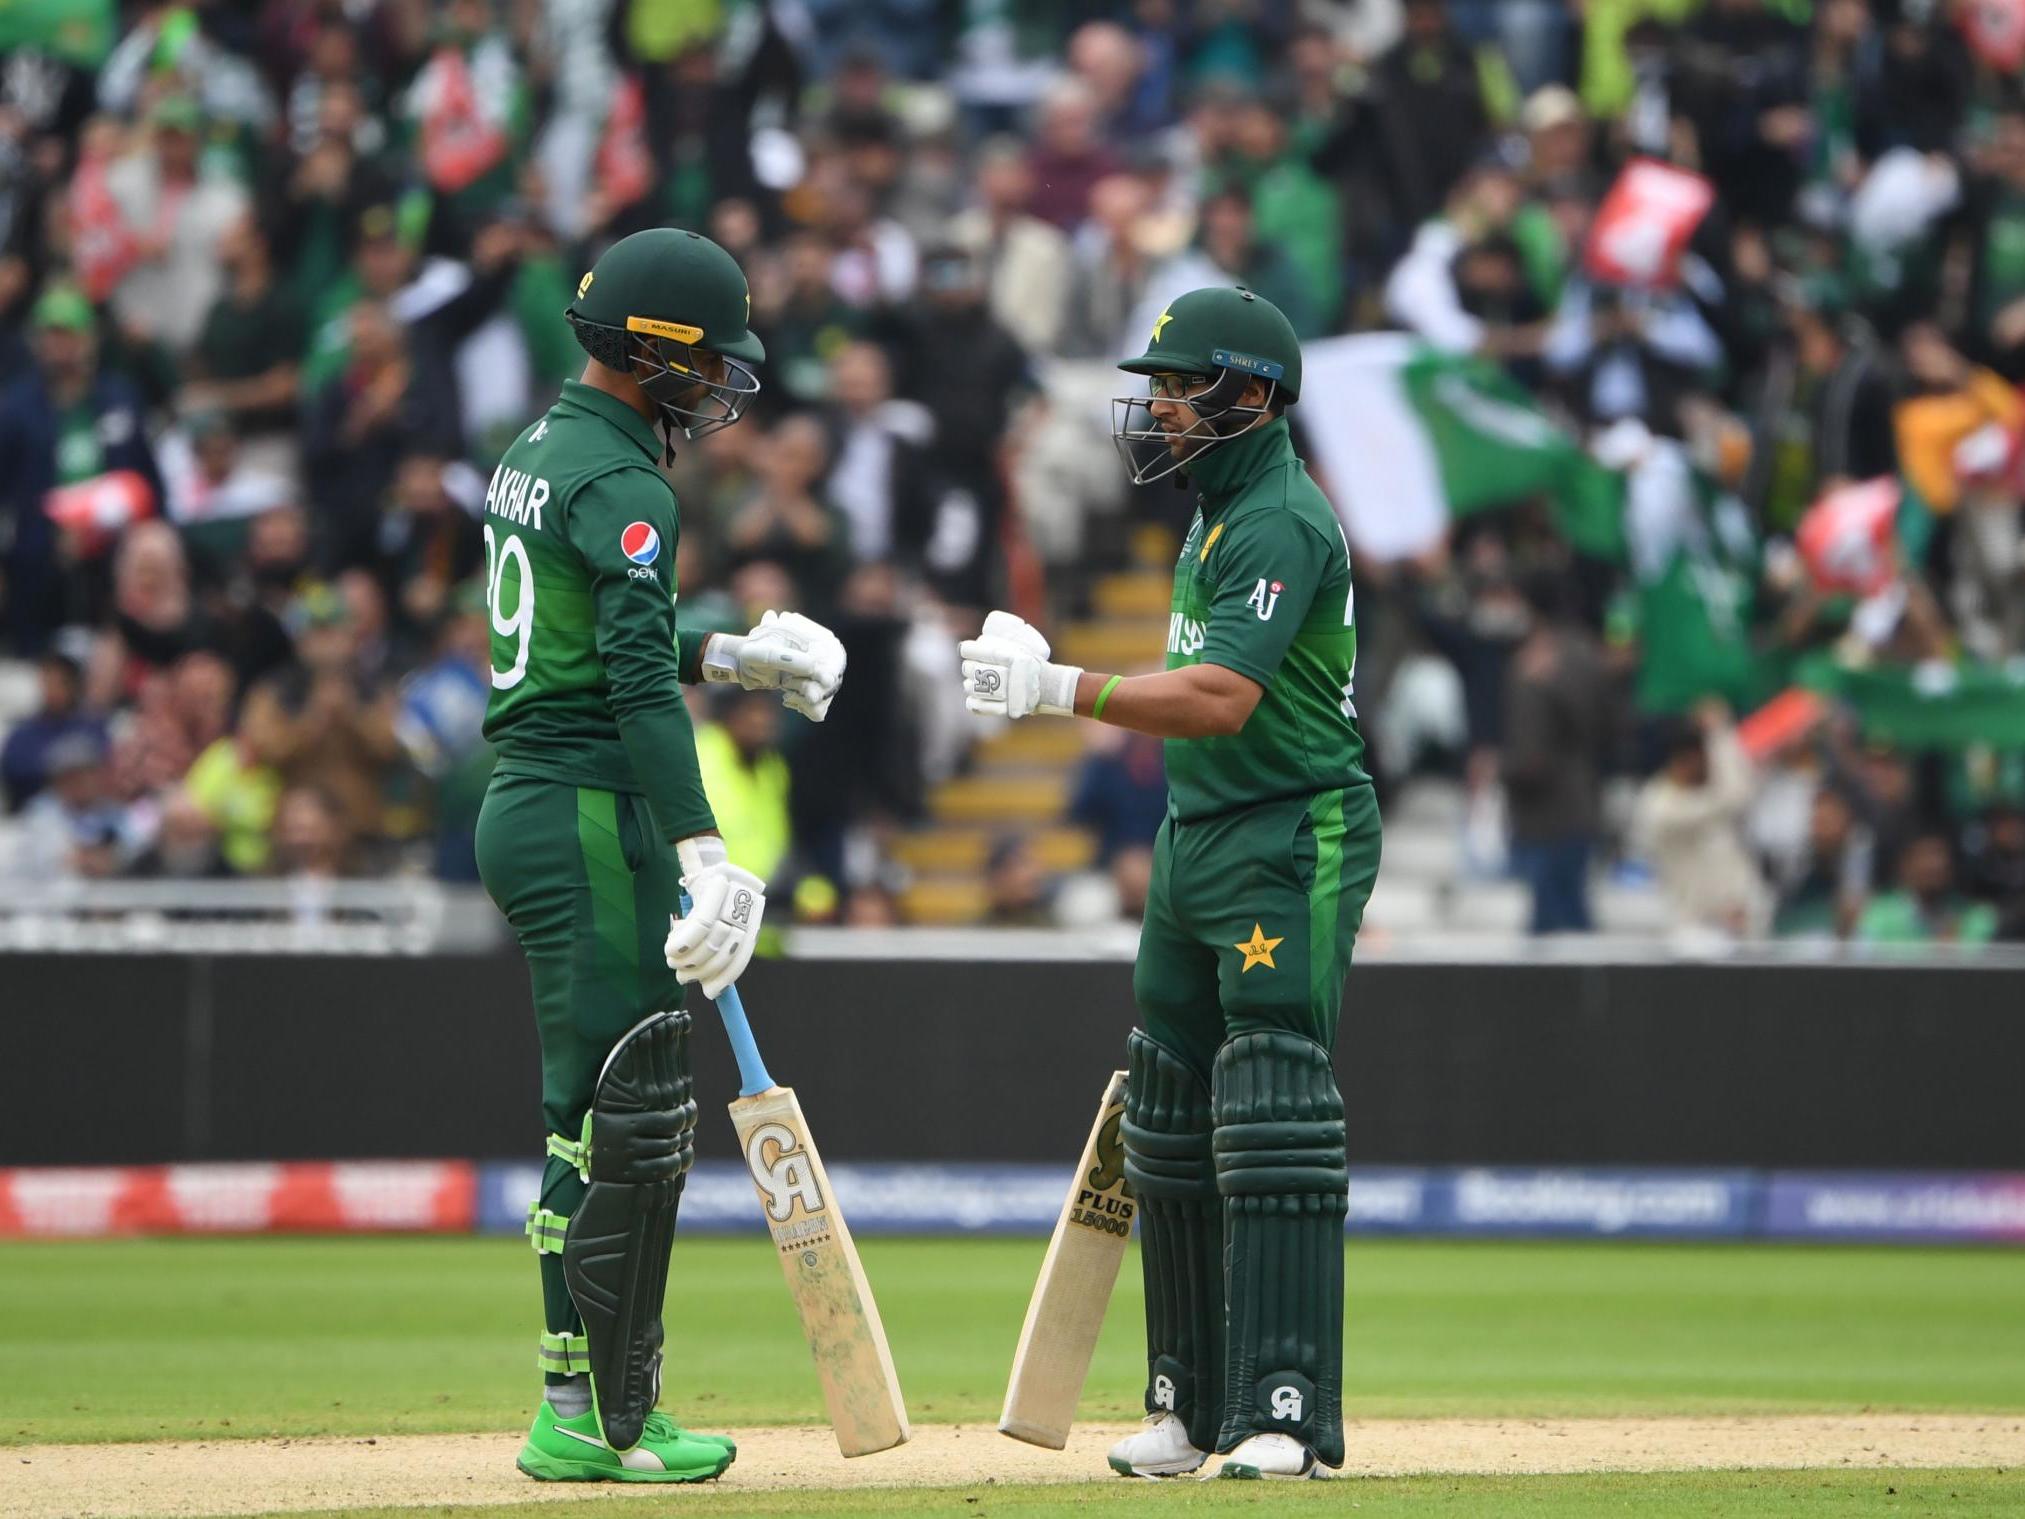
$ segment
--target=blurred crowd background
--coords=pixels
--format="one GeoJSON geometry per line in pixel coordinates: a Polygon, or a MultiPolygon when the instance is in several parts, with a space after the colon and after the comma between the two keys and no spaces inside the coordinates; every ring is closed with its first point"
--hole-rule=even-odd
{"type": "MultiPolygon", "coordinates": [[[[1077,724],[989,733],[963,713],[954,646],[993,604],[1013,606],[1055,634],[1058,657],[1132,671],[1157,664],[1188,494],[1126,487],[1103,405],[1167,299],[1198,284],[1240,281],[1276,301],[1310,343],[1390,330],[1419,372],[1540,420],[1606,476],[1603,531],[1580,530],[1571,475],[1489,490],[1411,552],[1366,547],[1386,503],[1351,520],[1361,646],[1356,699],[1388,810],[1387,857],[1369,933],[1625,929],[1713,939],[1789,935],[1895,943],[2025,938],[2025,403],[2025,0],[1860,0],[269,0],[171,5],[14,0],[0,20],[0,877],[474,877],[469,832],[486,779],[487,601],[478,513],[497,452],[583,363],[560,314],[580,273],[613,238],[658,223],[705,229],[744,262],[768,359],[754,414],[677,457],[683,628],[743,628],[762,608],[796,606],[839,629],[852,673],[828,724],[799,724],[768,699],[695,692],[707,785],[732,848],[805,923],[1132,921],[1164,799],[1158,744],[1077,724]]],[[[1387,462],[1321,446],[1355,426],[1353,392],[1310,384],[1296,436],[1339,505],[1387,462]]]]}

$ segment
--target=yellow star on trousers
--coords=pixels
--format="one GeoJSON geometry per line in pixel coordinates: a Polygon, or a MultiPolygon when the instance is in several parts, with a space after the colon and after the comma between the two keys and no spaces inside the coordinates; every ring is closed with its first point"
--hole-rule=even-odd
{"type": "Polygon", "coordinates": [[[1266,938],[1261,927],[1256,921],[1253,936],[1249,942],[1241,942],[1233,945],[1245,958],[1241,975],[1260,964],[1270,969],[1276,968],[1271,952],[1284,942],[1284,937],[1266,938]]]}

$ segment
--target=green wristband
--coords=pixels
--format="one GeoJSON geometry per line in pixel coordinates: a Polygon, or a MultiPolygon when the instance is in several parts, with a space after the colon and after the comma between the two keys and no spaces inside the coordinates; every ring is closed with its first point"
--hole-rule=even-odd
{"type": "Polygon", "coordinates": [[[1094,701],[1091,715],[1093,720],[1101,720],[1104,708],[1111,694],[1124,678],[1121,674],[1113,674],[1101,689],[1094,701]]]}

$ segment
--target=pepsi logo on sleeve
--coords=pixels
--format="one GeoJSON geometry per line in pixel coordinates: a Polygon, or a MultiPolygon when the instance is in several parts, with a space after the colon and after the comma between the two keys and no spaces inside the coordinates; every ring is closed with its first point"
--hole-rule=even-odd
{"type": "Polygon", "coordinates": [[[621,531],[621,548],[626,558],[637,565],[651,565],[657,558],[660,550],[661,540],[655,528],[646,522],[637,520],[630,523],[621,531]]]}

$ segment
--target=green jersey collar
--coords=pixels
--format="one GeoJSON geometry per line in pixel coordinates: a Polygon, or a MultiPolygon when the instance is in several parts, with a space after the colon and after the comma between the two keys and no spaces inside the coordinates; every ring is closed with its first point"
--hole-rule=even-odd
{"type": "Polygon", "coordinates": [[[560,400],[603,418],[637,444],[650,459],[658,462],[662,452],[662,441],[648,420],[615,396],[577,380],[565,380],[561,388],[560,400]]]}
{"type": "Polygon", "coordinates": [[[1283,415],[1211,449],[1188,467],[1191,480],[1207,498],[1204,505],[1212,510],[1226,504],[1257,478],[1276,467],[1294,461],[1289,424],[1283,415]]]}

